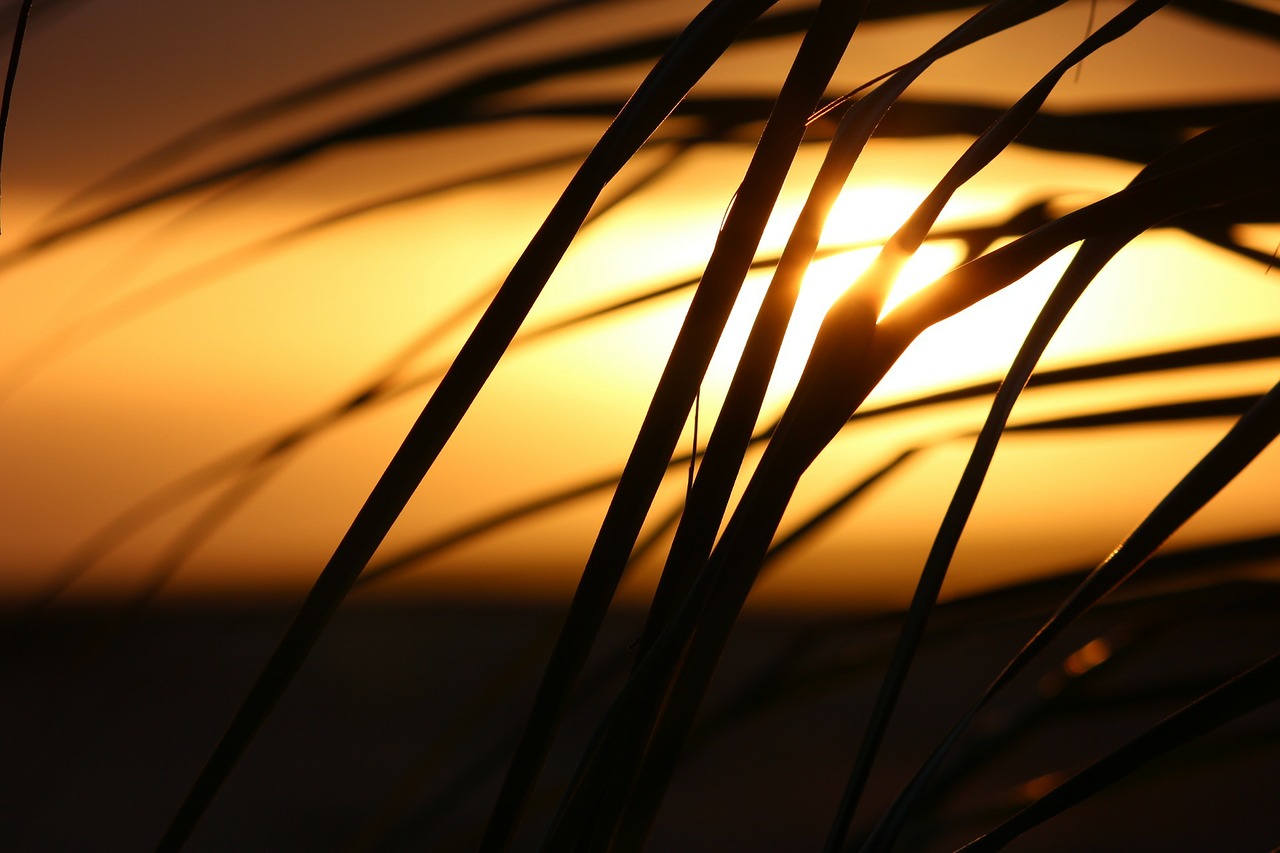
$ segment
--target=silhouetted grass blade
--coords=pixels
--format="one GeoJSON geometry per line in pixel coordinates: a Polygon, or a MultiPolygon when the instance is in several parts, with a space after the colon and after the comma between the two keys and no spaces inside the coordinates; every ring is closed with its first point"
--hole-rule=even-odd
{"type": "MultiPolygon", "coordinates": [[[[617,43],[487,71],[443,91],[425,96],[417,101],[362,118],[348,120],[324,131],[315,131],[294,142],[168,183],[160,188],[114,204],[38,234],[0,256],[0,269],[11,267],[65,241],[163,201],[182,196],[252,172],[265,174],[300,162],[336,146],[493,121],[501,118],[483,106],[492,96],[546,80],[668,56],[659,62],[671,73],[677,61],[663,51],[680,47],[682,39],[671,33],[626,39],[617,43]]],[[[742,27],[733,37],[764,38],[801,29],[813,15],[809,9],[774,16],[744,33],[760,12],[744,14],[742,27]]],[[[774,4],[765,0],[741,0],[744,9],[768,8],[774,4]]],[[[696,70],[697,61],[687,63],[686,70],[696,70]]],[[[679,99],[665,105],[668,114],[679,99]]],[[[634,115],[638,108],[631,106],[626,113],[634,115]]],[[[657,125],[654,121],[645,136],[657,125]]]]}
{"type": "MultiPolygon", "coordinates": [[[[950,504],[921,575],[900,643],[880,694],[828,844],[829,851],[840,848],[911,662],[923,635],[924,627],[1011,410],[1045,346],[1085,287],[1118,250],[1149,224],[1164,218],[1154,211],[1142,211],[1142,217],[1122,224],[1117,220],[1105,236],[1086,241],[1041,313],[1002,386],[950,504]]],[[[1251,122],[1244,120],[1217,132],[1193,140],[1143,170],[1126,191],[1152,186],[1200,163],[1211,165],[1253,142],[1253,135],[1239,132],[1251,122]]],[[[909,793],[905,793],[864,846],[868,850],[882,850],[890,844],[919,785],[914,781],[909,793]]]]}
{"type": "MultiPolygon", "coordinates": [[[[636,761],[649,761],[636,785],[638,806],[624,818],[616,837],[632,839],[642,837],[652,817],[705,684],[765,550],[798,477],[849,416],[875,380],[834,378],[866,339],[877,314],[879,298],[873,293],[864,301],[846,297],[835,308],[824,323],[796,393],[721,543],[726,549],[747,548],[723,560],[741,574],[741,581],[712,580],[724,590],[724,616],[715,621],[703,610],[697,630],[706,632],[706,648],[691,646],[679,658],[697,675],[672,674],[670,692],[663,700],[651,696],[639,714],[632,709],[617,715],[620,725],[635,730],[631,735],[616,735],[616,741],[631,743],[631,757],[622,759],[623,770],[636,761]],[[655,734],[645,737],[642,729],[660,705],[664,719],[651,721],[655,734]],[[648,744],[648,758],[639,759],[640,744],[648,744]],[[752,518],[751,528],[734,526],[743,518],[752,518]]],[[[863,99],[845,119],[845,126],[856,129],[863,113],[869,125],[865,130],[851,130],[849,149],[855,156],[876,118],[931,61],[971,39],[1021,19],[1027,9],[1019,8],[1002,18],[997,7],[988,8],[886,84],[880,94],[863,99]]],[[[616,766],[610,762],[600,762],[598,772],[614,779],[612,789],[618,792],[616,766]]],[[[689,613],[701,610],[696,593],[687,606],[689,613]]],[[[610,827],[612,819],[606,812],[599,826],[610,827]]],[[[675,651],[678,641],[673,640],[669,648],[675,651]]],[[[598,786],[583,784],[585,791],[598,786]]],[[[839,135],[832,151],[839,147],[839,135]]]]}
{"type": "MultiPolygon", "coordinates": [[[[437,366],[411,376],[400,377],[408,361],[416,353],[488,303],[492,292],[485,290],[456,311],[432,323],[353,390],[317,412],[275,434],[206,463],[123,511],[80,545],[27,610],[32,616],[57,598],[91,566],[124,541],[182,503],[193,500],[225,478],[243,476],[278,457],[291,455],[344,419],[398,399],[439,380],[447,366],[437,366]]],[[[679,280],[521,332],[512,342],[512,349],[693,287],[700,279],[696,277],[679,280]]],[[[935,239],[961,239],[970,246],[969,253],[975,255],[1000,236],[1019,236],[1045,220],[1044,205],[1034,204],[997,223],[938,230],[935,239]]],[[[279,244],[314,234],[335,221],[335,217],[325,217],[263,241],[251,248],[213,262],[215,266],[248,261],[253,254],[279,244]]],[[[672,162],[669,158],[616,194],[610,202],[599,202],[586,222],[593,222],[618,202],[660,174],[672,162]]],[[[412,550],[366,572],[362,580],[380,576],[383,571],[397,571],[418,559],[412,550]]],[[[1241,358],[1264,357],[1269,350],[1264,340],[1257,349],[1233,347],[1241,358]]],[[[752,270],[768,269],[777,264],[778,256],[765,256],[752,262],[752,270]]],[[[872,244],[862,243],[819,250],[818,257],[872,244]]],[[[339,220],[365,212],[363,205],[336,215],[339,220]]],[[[616,483],[619,474],[597,485],[599,489],[616,483]]],[[[203,268],[180,274],[177,280],[201,273],[203,268]]],[[[954,391],[962,397],[986,391],[954,391]]],[[[488,529],[481,522],[473,529],[475,534],[488,529]]],[[[910,409],[913,401],[905,401],[897,406],[910,409]]],[[[678,145],[672,155],[684,149],[678,145]]],[[[759,434],[751,442],[763,440],[759,434]]],[[[430,552],[435,546],[423,545],[430,552]]]]}
{"type": "Polygon", "coordinates": [[[303,108],[406,69],[455,53],[501,35],[570,11],[614,1],[610,0],[545,0],[500,18],[488,19],[453,34],[431,39],[375,60],[342,70],[315,81],[266,98],[203,123],[128,163],[61,203],[47,218],[55,218],[93,198],[147,178],[163,168],[209,147],[225,143],[228,136],[270,121],[283,119],[303,108]]]}
{"type": "Polygon", "coordinates": [[[391,526],[498,361],[606,183],[619,171],[692,85],[752,18],[770,4],[713,2],[692,23],[651,72],[583,164],[511,272],[404,441],[322,573],[160,843],[160,850],[179,849],[268,713],[296,673],[313,644],[391,526]]]}
{"type": "Polygon", "coordinates": [[[867,844],[866,850],[882,850],[892,843],[905,818],[906,811],[977,711],[1071,622],[1130,577],[1182,524],[1200,509],[1261,452],[1280,432],[1280,385],[1275,386],[1245,413],[1217,445],[1195,466],[1107,559],[1091,572],[1000,673],[975,704],[931,756],[883,818],[867,844]]]}
{"type": "MultiPolygon", "coordinates": [[[[909,84],[929,65],[927,59],[907,66],[845,112],[830,149],[781,258],[743,352],[700,472],[662,575],[641,648],[647,648],[691,586],[694,569],[704,563],[722,519],[777,357],[802,277],[817,249],[819,236],[828,213],[871,133],[881,126],[890,104],[896,103],[909,84]]],[[[872,266],[853,287],[859,298],[867,299],[868,308],[859,312],[861,328],[843,329],[843,336],[853,340],[867,336],[900,266],[923,243],[945,204],[958,187],[994,158],[1026,124],[1053,84],[1042,84],[1019,103],[1026,105],[1020,114],[1015,110],[991,127],[939,184],[907,223],[888,242],[872,266]]],[[[1117,25],[1113,38],[1123,32],[1117,25]]],[[[940,46],[932,54],[945,52],[940,46]]]]}
{"type": "MultiPolygon", "coordinates": [[[[857,23],[861,5],[841,9],[839,3],[824,0],[802,44],[720,233],[649,407],[571,604],[563,632],[534,705],[525,739],[515,759],[497,810],[486,847],[497,850],[509,835],[516,801],[523,801],[549,746],[576,676],[585,660],[651,502],[661,480],[735,298],[748,269],[791,162],[803,136],[806,118],[813,112],[857,23]]],[[[581,817],[595,809],[578,806],[563,808],[553,844],[565,846],[585,839],[581,817]]]]}
{"type": "Polygon", "coordinates": [[[33,0],[23,0],[17,17],[2,94],[0,94],[0,169],[2,171],[4,143],[14,84],[17,76],[22,45],[33,0]]]}
{"type": "Polygon", "coordinates": [[[1241,2],[1214,2],[1214,0],[1177,0],[1176,4],[1178,8],[1209,21],[1273,40],[1280,40],[1280,15],[1267,9],[1241,2]]]}
{"type": "Polygon", "coordinates": [[[924,566],[899,641],[878,697],[826,847],[829,852],[841,849],[911,665],[923,637],[927,621],[941,589],[950,562],[969,517],[1013,405],[1054,332],[1090,281],[1127,240],[1122,239],[1100,245],[1086,241],[1040,314],[1000,389],[952,498],[924,566]]]}
{"type": "Polygon", "coordinates": [[[970,853],[1000,849],[1025,832],[1083,800],[1098,793],[1153,760],[1239,717],[1280,698],[1280,655],[1269,658],[1172,715],[1131,741],[1072,777],[995,829],[961,848],[970,853]]]}
{"type": "MultiPolygon", "coordinates": [[[[357,218],[451,189],[518,177],[562,165],[581,164],[503,282],[481,282],[452,309],[415,331],[364,380],[287,428],[245,445],[148,494],[76,548],[27,615],[37,613],[131,537],[187,504],[192,516],[168,536],[133,608],[143,604],[293,453],[348,419],[435,385],[421,414],[300,607],[159,844],[181,848],[331,618],[356,584],[393,578],[429,558],[574,501],[613,494],[523,730],[499,720],[497,735],[472,755],[457,740],[480,733],[478,715],[497,713],[541,653],[536,641],[456,715],[407,770],[359,843],[456,846],[472,825],[482,849],[499,852],[511,844],[529,803],[551,818],[548,851],[639,850],[647,840],[685,746],[700,746],[728,725],[811,694],[874,690],[876,672],[887,669],[827,843],[840,850],[928,625],[945,642],[967,630],[976,642],[1029,638],[959,719],[900,795],[857,842],[870,852],[997,823],[1028,799],[966,787],[984,784],[984,762],[1014,758],[1014,742],[1063,715],[1140,712],[1144,703],[1180,704],[1213,690],[1064,784],[968,848],[995,849],[1150,761],[1280,696],[1277,657],[1223,684],[1228,675],[1273,650],[1222,645],[1211,674],[1179,664],[1159,683],[1128,680],[1148,654],[1174,654],[1192,632],[1225,623],[1232,601],[1256,615],[1275,602],[1274,561],[1280,536],[1222,542],[1173,554],[1156,553],[1280,434],[1280,384],[1263,395],[1242,393],[1256,372],[1257,362],[1280,357],[1280,335],[1139,354],[1034,373],[1066,312],[1117,253],[1150,229],[1201,241],[1197,258],[1245,271],[1238,259],[1267,265],[1280,211],[1280,101],[1254,80],[1193,88],[1120,108],[1106,95],[1076,90],[1067,109],[1045,108],[1046,98],[1067,71],[1162,6],[1161,0],[1126,2],[1009,108],[983,90],[914,98],[907,90],[939,60],[1065,5],[1063,0],[800,0],[772,12],[773,0],[712,0],[682,32],[641,19],[640,7],[612,0],[513,0],[516,7],[209,119],[70,198],[0,256],[0,270],[38,259],[51,267],[80,260],[69,242],[143,210],[183,210],[126,248],[89,283],[134,282],[158,248],[262,179],[306,177],[296,167],[349,144],[371,154],[418,136],[428,151],[459,133],[518,143],[518,131],[537,122],[551,131],[614,120],[591,151],[572,150],[537,162],[511,149],[469,175],[457,174],[324,214],[123,296],[83,288],[67,299],[78,315],[8,366],[8,387],[88,339],[266,256],[357,218]],[[492,372],[518,347],[573,331],[607,334],[628,312],[693,289],[683,323],[624,466],[527,485],[532,498],[490,506],[371,567],[367,564],[492,372]],[[1088,572],[1010,585],[953,603],[937,603],[954,553],[1004,432],[1022,433],[1030,450],[1121,425],[1159,429],[1193,419],[1222,419],[1225,435],[1114,551],[1088,572]],[[927,558],[910,609],[803,629],[725,701],[700,713],[732,631],[761,574],[869,499],[977,436],[927,558]],[[703,272],[631,285],[626,293],[597,293],[533,328],[522,328],[544,286],[582,231],[693,150],[720,164],[759,139],[703,272]],[[761,423],[762,403],[805,271],[814,259],[848,247],[818,246],[826,218],[873,133],[883,138],[932,140],[885,147],[895,153],[975,140],[825,317],[791,399],[774,423],[761,423]],[[1053,255],[1080,244],[1002,382],[974,382],[865,407],[865,399],[925,329],[1043,267],[1053,255]],[[1017,145],[1141,164],[1142,170],[1124,189],[1064,213],[1079,196],[1024,182],[1025,199],[971,223],[935,228],[951,197],[1000,154],[1017,145]],[[773,276],[705,450],[675,447],[748,271],[772,269],[773,276]],[[862,20],[897,20],[914,33],[946,21],[937,44],[832,101],[833,73],[862,20]],[[672,538],[652,607],[632,661],[624,649],[591,673],[585,669],[627,566],[672,538]],[[597,688],[616,692],[565,789],[537,784],[568,707],[597,688]],[[1049,645],[1074,633],[1135,643],[1059,691],[1036,697],[1005,688],[1046,666],[1060,688],[1066,661],[1049,645]],[[1254,373],[1213,371],[1231,391],[1149,394],[1108,408],[1101,383],[1183,368],[1254,363],[1254,373]],[[828,149],[785,249],[778,256],[757,251],[804,144],[828,149]],[[901,266],[928,240],[962,240],[963,262],[881,319],[885,298],[901,266]],[[724,52],[755,42],[770,63],[781,49],[800,46],[778,96],[755,77],[692,88],[724,52]],[[835,479],[813,509],[785,518],[800,480],[837,435],[874,442],[835,479]],[[573,32],[569,50],[490,52],[498,39],[573,32]],[[428,768],[442,756],[461,760],[454,783],[416,806],[428,768]],[[1023,390],[1074,384],[1063,394],[1039,394],[1049,415],[1013,414],[1023,390]],[[512,754],[487,826],[481,813],[460,813],[491,793],[504,754],[512,754]],[[657,61],[629,101],[615,81],[657,61]],[[450,366],[439,351],[479,320],[450,366]],[[690,477],[683,508],[657,494],[690,477]],[[449,82],[411,90],[414,69],[449,82]],[[977,808],[951,809],[947,797],[977,793],[977,808]],[[246,156],[256,131],[281,137],[246,156]],[[460,805],[451,826],[436,833],[430,823],[460,805]],[[575,28],[612,15],[610,25],[593,34],[575,28]],[[973,405],[942,407],[992,396],[985,418],[973,405]]],[[[1280,14],[1237,0],[1167,0],[1210,44],[1229,37],[1247,45],[1243,60],[1280,45],[1280,14]]],[[[30,0],[7,3],[20,14],[0,115],[6,117],[30,0]]],[[[870,46],[879,51],[898,27],[877,33],[870,46]]],[[[1163,298],[1159,269],[1152,269],[1153,300],[1163,298]]]]}
{"type": "MultiPolygon", "coordinates": [[[[420,201],[457,189],[510,179],[532,172],[581,163],[582,152],[576,152],[431,183],[351,206],[266,237],[140,288],[96,311],[73,319],[44,337],[10,363],[0,375],[0,402],[54,361],[110,332],[200,288],[218,284],[227,275],[262,259],[272,253],[369,214],[420,201]]],[[[493,294],[486,293],[481,308],[493,294]]]]}

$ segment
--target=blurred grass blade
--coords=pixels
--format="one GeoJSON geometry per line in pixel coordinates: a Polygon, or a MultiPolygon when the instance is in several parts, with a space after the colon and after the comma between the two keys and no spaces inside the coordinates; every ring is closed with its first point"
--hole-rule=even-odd
{"type": "Polygon", "coordinates": [[[33,0],[23,0],[17,18],[7,66],[3,91],[0,95],[0,177],[3,172],[3,159],[4,143],[7,132],[7,124],[13,90],[16,80],[22,45],[33,0]]]}
{"type": "Polygon", "coordinates": [[[96,311],[72,319],[43,337],[7,364],[0,376],[0,403],[54,362],[127,323],[138,319],[200,288],[220,283],[224,277],[261,259],[268,254],[363,216],[458,189],[517,177],[528,172],[580,163],[582,158],[580,151],[434,183],[355,205],[306,222],[170,275],[136,290],[96,311]]]}
{"type": "MultiPolygon", "coordinates": [[[[177,198],[254,171],[266,174],[300,162],[339,145],[385,139],[460,126],[471,126],[501,118],[486,106],[493,97],[546,80],[657,59],[665,77],[673,73],[680,79],[676,61],[684,62],[689,29],[680,35],[635,36],[607,45],[506,66],[480,74],[441,91],[367,117],[350,120],[257,155],[250,156],[176,180],[32,236],[21,245],[0,254],[0,270],[11,268],[58,244],[166,200],[177,198]]],[[[746,11],[732,38],[760,39],[801,30],[813,14],[808,8],[773,16],[753,25],[754,20],[777,0],[737,0],[746,11]]],[[[629,116],[622,125],[629,125],[643,103],[647,112],[655,104],[664,104],[663,119],[681,99],[668,92],[654,92],[654,78],[650,74],[636,92],[652,92],[658,98],[650,103],[648,94],[637,103],[633,97],[620,115],[629,116]]],[[[691,58],[686,67],[696,80],[703,73],[696,70],[703,58],[691,58]]],[[[644,123],[649,124],[644,139],[655,129],[658,121],[646,116],[644,123]]],[[[604,138],[619,136],[622,128],[610,127],[604,138]]],[[[692,86],[692,81],[677,86],[686,94],[692,86]]],[[[708,5],[716,7],[728,0],[714,0],[708,5]]]]}
{"type": "Polygon", "coordinates": [[[1005,427],[1005,432],[1032,432],[1058,430],[1088,429],[1121,425],[1160,423],[1165,424],[1181,421],[1241,416],[1260,399],[1258,395],[1236,395],[1152,405],[1114,411],[1076,414],[1045,419],[1022,424],[1013,424],[1005,427]]]}
{"type": "Polygon", "coordinates": [[[1280,42],[1280,15],[1268,9],[1235,0],[1177,0],[1176,4],[1179,9],[1220,25],[1234,28],[1252,35],[1280,42]]]}
{"type": "MultiPolygon", "coordinates": [[[[1228,102],[1183,103],[1127,109],[1104,108],[1064,112],[1048,109],[1039,112],[1016,139],[1016,144],[1042,150],[1096,155],[1144,165],[1204,127],[1215,126],[1247,112],[1278,104],[1273,96],[1228,102]]],[[[878,139],[909,139],[956,135],[980,137],[1007,109],[958,98],[944,100],[904,95],[875,129],[878,139]]],[[[766,119],[773,100],[763,95],[692,95],[677,109],[677,116],[696,121],[708,137],[728,144],[754,142],[754,129],[766,119]]],[[[568,97],[563,100],[513,104],[485,117],[489,121],[531,117],[548,118],[607,118],[617,113],[621,99],[568,97]]],[[[807,142],[829,141],[839,120],[859,98],[846,94],[811,117],[807,142]]],[[[868,88],[889,78],[890,74],[864,85],[868,88]]]]}
{"type": "Polygon", "coordinates": [[[992,686],[992,692],[1001,686],[1069,623],[1126,580],[1183,524],[1204,506],[1280,434],[1280,384],[1277,384],[1254,404],[1219,442],[1193,468],[1108,558],[1092,572],[1009,664],[992,686]]]}
{"type": "Polygon", "coordinates": [[[1151,761],[1248,713],[1280,698],[1280,655],[1276,655],[1241,674],[1177,712],[1110,754],[1075,775],[993,830],[960,849],[969,853],[999,850],[1029,830],[1124,778],[1151,761]]]}
{"type": "MultiPolygon", "coordinates": [[[[572,152],[435,182],[356,204],[308,221],[180,271],[141,288],[95,312],[74,319],[44,337],[14,359],[0,374],[0,405],[21,386],[58,359],[108,333],[199,288],[217,283],[225,276],[291,244],[319,236],[325,230],[346,224],[361,217],[463,188],[480,186],[550,169],[582,163],[582,151],[572,152]]],[[[695,145],[697,140],[679,140],[662,145],[665,150],[659,162],[596,204],[582,223],[585,227],[668,172],[678,159],[695,145]]],[[[459,324],[481,311],[493,297],[494,289],[485,289],[465,304],[434,323],[392,361],[399,366],[459,324]]],[[[391,377],[385,376],[378,384],[389,382],[391,377]]]]}
{"type": "MultiPolygon", "coordinates": [[[[236,481],[180,531],[151,570],[132,607],[135,611],[158,591],[194,551],[217,532],[260,489],[270,481],[292,454],[345,418],[372,405],[392,401],[420,383],[397,381],[414,357],[490,302],[493,291],[486,289],[454,311],[432,323],[407,345],[401,347],[370,379],[326,409],[260,445],[247,447],[193,473],[128,511],[79,548],[28,611],[27,618],[48,606],[90,567],[134,531],[173,507],[174,502],[193,496],[201,487],[238,470],[236,481]]],[[[688,147],[682,145],[673,148],[656,165],[611,191],[608,198],[597,202],[584,221],[584,229],[667,172],[688,147]]],[[[546,325],[524,336],[525,341],[549,333],[546,325]]],[[[444,371],[443,367],[432,376],[437,379],[444,371]]]]}
{"type": "MultiPolygon", "coordinates": [[[[70,238],[167,199],[174,198],[252,171],[277,169],[344,142],[473,123],[492,119],[485,109],[475,107],[490,96],[543,79],[657,57],[673,38],[669,33],[650,39],[640,39],[569,57],[508,68],[479,77],[410,105],[310,136],[292,145],[280,146],[265,153],[180,180],[37,234],[23,245],[0,254],[0,269],[8,268],[70,238]]],[[[1206,3],[1186,0],[1176,3],[1194,14],[1219,14],[1224,23],[1259,33],[1272,33],[1277,15],[1234,3],[1206,3]],[[1231,7],[1225,16],[1218,7],[1231,7]]],[[[770,16],[745,33],[744,38],[766,38],[803,31],[813,11],[801,9],[770,16]]],[[[968,7],[968,0],[926,0],[869,11],[868,19],[895,18],[968,7]]],[[[353,69],[340,77],[358,80],[379,76],[379,61],[364,69],[353,69]]],[[[283,96],[286,105],[299,97],[304,103],[312,97],[302,90],[283,96]]],[[[401,67],[404,57],[387,57],[383,62],[391,68],[401,67]]],[[[429,56],[438,51],[439,46],[424,45],[416,49],[429,56]]],[[[247,111],[273,109],[266,102],[247,111]]],[[[222,139],[222,131],[209,136],[211,143],[222,139]]],[[[317,84],[320,94],[327,92],[329,83],[317,84]]],[[[173,143],[180,150],[188,144],[180,140],[173,143]]],[[[209,129],[191,132],[203,137],[209,129]]],[[[1105,144],[1107,134],[1096,137],[1105,144]]],[[[227,118],[233,126],[239,120],[227,118]]]]}
{"type": "Polygon", "coordinates": [[[500,18],[487,19],[453,34],[419,43],[390,55],[331,74],[324,78],[266,98],[203,123],[117,169],[64,201],[46,216],[46,221],[66,214],[87,201],[127,186],[139,183],[167,166],[215,145],[225,145],[228,136],[267,122],[282,119],[299,110],[392,74],[460,51],[521,28],[573,10],[586,8],[613,0],[549,0],[531,5],[500,18]]]}
{"type": "MultiPolygon", "coordinates": [[[[388,579],[420,565],[440,553],[483,536],[508,524],[601,492],[616,486],[619,474],[615,473],[575,484],[498,511],[429,539],[372,565],[362,574],[359,582],[360,586],[388,579]]],[[[1143,423],[1169,423],[1177,421],[1241,416],[1258,398],[1255,394],[1194,400],[1041,419],[1006,426],[1005,432],[1032,432],[1054,430],[1070,430],[1143,423]]],[[[770,547],[767,559],[774,559],[830,520],[877,481],[901,467],[918,453],[946,442],[973,435],[967,432],[944,436],[903,450],[889,462],[839,496],[770,547]]],[[[672,458],[667,472],[672,475],[691,460],[687,454],[672,458]]],[[[893,413],[884,410],[869,410],[859,413],[865,417],[893,413]]]]}

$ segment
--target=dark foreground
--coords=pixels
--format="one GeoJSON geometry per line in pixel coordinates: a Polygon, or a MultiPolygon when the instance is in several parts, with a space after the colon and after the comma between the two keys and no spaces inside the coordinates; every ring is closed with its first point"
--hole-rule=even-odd
{"type": "MultiPolygon", "coordinates": [[[[191,851],[472,850],[560,615],[548,607],[438,603],[356,604],[342,613],[199,827],[191,851]]],[[[106,608],[63,609],[31,621],[7,617],[3,662],[0,851],[138,851],[152,848],[290,617],[289,607],[208,605],[171,608],[124,620],[106,608]]],[[[1280,586],[1239,582],[1188,591],[1159,590],[1097,610],[979,721],[976,735],[960,750],[936,802],[915,820],[900,849],[950,849],[988,828],[1022,803],[1228,677],[1275,652],[1280,643],[1280,586]]],[[[885,617],[750,614],[722,665],[701,733],[690,746],[652,837],[650,850],[783,851],[820,849],[893,637],[893,620],[885,617]]],[[[1280,709],[1274,702],[1168,756],[1020,839],[1012,849],[1031,851],[1268,851],[1280,844],[1280,709]]],[[[1063,591],[1048,584],[943,607],[890,732],[866,811],[877,812],[1063,591]]],[[[626,612],[607,625],[607,652],[598,657],[544,779],[550,786],[532,814],[522,849],[536,848],[536,835],[619,674],[641,622],[626,612]]]]}

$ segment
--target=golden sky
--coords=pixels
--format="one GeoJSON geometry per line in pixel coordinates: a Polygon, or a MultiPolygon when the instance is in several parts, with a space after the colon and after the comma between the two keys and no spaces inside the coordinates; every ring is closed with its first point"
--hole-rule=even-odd
{"type": "MultiPolygon", "coordinates": [[[[355,18],[340,3],[180,5],[138,2],[67,4],[32,20],[6,137],[0,263],[0,555],[0,595],[15,601],[40,594],[95,532],[175,480],[316,415],[371,376],[432,324],[462,311],[461,319],[403,365],[406,393],[321,431],[249,495],[216,533],[168,573],[163,556],[198,514],[236,481],[224,477],[189,501],[174,501],[80,575],[67,595],[133,596],[164,572],[163,594],[296,592],[317,574],[477,314],[471,306],[496,286],[604,125],[600,120],[518,118],[340,146],[237,185],[218,185],[159,203],[30,255],[20,251],[70,197],[164,141],[268,94],[525,4],[372,2],[355,18]],[[261,249],[260,241],[387,194],[545,158],[553,163],[532,173],[466,186],[349,219],[261,249]]],[[[509,506],[614,472],[624,460],[688,301],[688,290],[512,349],[383,547],[388,557],[509,506]]],[[[1009,436],[951,573],[956,591],[1079,565],[1101,558],[1230,425],[1225,419],[1009,436]]],[[[837,439],[802,483],[790,524],[908,446],[931,445],[871,496],[782,560],[761,586],[762,600],[794,604],[899,600],[924,554],[985,409],[979,400],[869,421],[837,439]]],[[[1261,265],[1162,231],[1137,241],[1095,282],[1049,350],[1049,366],[1278,333],[1280,276],[1261,265]]],[[[734,141],[687,153],[643,191],[584,230],[525,326],[532,330],[665,281],[698,275],[751,149],[734,141]]],[[[623,3],[561,16],[234,134],[79,206],[78,213],[501,66],[673,26],[697,8],[690,2],[623,3]]],[[[1048,102],[1058,112],[1272,98],[1280,94],[1280,51],[1274,43],[1203,24],[1169,8],[1087,62],[1048,102]]],[[[560,596],[571,590],[609,495],[603,490],[438,554],[382,587],[389,592],[560,596]]],[[[920,338],[872,398],[881,403],[1001,375],[1031,319],[1069,257],[1065,252],[1024,280],[920,338]]],[[[879,139],[866,152],[825,232],[830,246],[885,240],[967,145],[966,137],[879,139]]],[[[1084,35],[1089,5],[1071,2],[1045,18],[938,65],[910,93],[917,98],[1006,105],[1084,35]]],[[[1050,192],[1079,204],[1118,189],[1138,171],[1134,163],[1014,147],[960,193],[943,215],[942,227],[979,221],[1050,192]]],[[[1207,368],[1029,392],[1013,419],[1262,391],[1275,381],[1278,359],[1240,368],[1207,368]]],[[[1272,448],[1180,535],[1189,544],[1275,532],[1280,455],[1272,448]]],[[[964,17],[949,13],[863,26],[836,80],[840,91],[912,57],[964,17]]],[[[871,258],[865,251],[823,260],[813,271],[770,406],[778,412],[823,307],[871,258]]],[[[767,92],[779,79],[795,40],[771,39],[730,54],[697,91],[707,95],[767,92]]],[[[646,67],[638,63],[510,91],[494,105],[626,96],[646,67]]],[[[753,274],[702,392],[705,438],[767,274],[753,274]]],[[[761,249],[780,250],[822,156],[818,144],[803,148],[761,249]]],[[[916,259],[917,285],[941,274],[957,257],[957,245],[938,242],[916,259]]],[[[649,525],[680,505],[685,474],[672,471],[649,525]]],[[[654,144],[618,180],[638,179],[668,155],[654,144]]],[[[642,556],[628,590],[643,589],[662,562],[657,551],[642,556]]],[[[1276,226],[1257,226],[1243,237],[1262,252],[1280,242],[1276,226]]],[[[1099,3],[1099,21],[1121,6],[1099,3]]]]}

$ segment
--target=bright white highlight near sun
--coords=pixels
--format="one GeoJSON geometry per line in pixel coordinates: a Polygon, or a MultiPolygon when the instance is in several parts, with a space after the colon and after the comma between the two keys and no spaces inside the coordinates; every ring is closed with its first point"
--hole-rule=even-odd
{"type": "MultiPolygon", "coordinates": [[[[777,361],[766,400],[766,408],[781,403],[792,391],[802,372],[818,330],[828,310],[873,262],[880,250],[878,246],[845,252],[813,262],[805,276],[777,361]]],[[[770,280],[769,273],[751,276],[746,281],[725,329],[708,373],[709,390],[717,397],[727,388],[770,280]]],[[[926,244],[904,265],[888,298],[886,310],[945,274],[960,260],[962,245],[957,242],[926,244]]]]}
{"type": "MultiPolygon", "coordinates": [[[[806,305],[806,315],[814,311],[819,318],[824,316],[834,302],[873,262],[879,251],[879,247],[851,251],[816,261],[811,266],[806,276],[797,310],[797,320],[800,316],[800,304],[806,305]]],[[[881,313],[882,318],[903,301],[949,272],[961,259],[963,246],[958,240],[945,243],[932,243],[924,245],[907,262],[896,278],[881,313]]]]}
{"type": "MultiPolygon", "coordinates": [[[[919,393],[945,386],[998,377],[1007,369],[1045,300],[1065,269],[1075,249],[1069,246],[1019,280],[957,314],[925,330],[896,362],[873,393],[872,398],[882,400],[919,393]]],[[[910,293],[896,289],[891,299],[901,300],[910,293]]]]}
{"type": "MultiPolygon", "coordinates": [[[[879,253],[879,247],[851,251],[813,262],[806,274],[772,380],[772,389],[789,393],[800,377],[822,320],[835,302],[871,264],[879,253]]],[[[886,303],[885,311],[948,272],[960,258],[960,245],[929,244],[921,248],[904,266],[897,278],[886,303]]]]}

